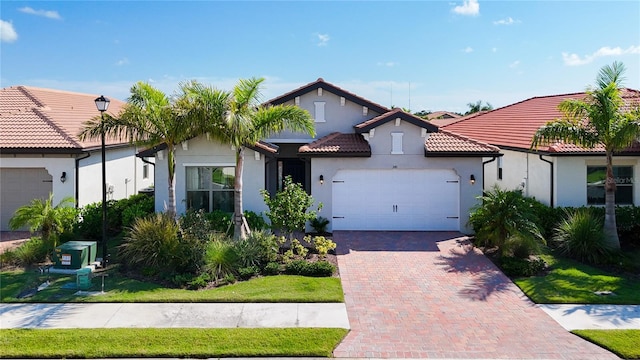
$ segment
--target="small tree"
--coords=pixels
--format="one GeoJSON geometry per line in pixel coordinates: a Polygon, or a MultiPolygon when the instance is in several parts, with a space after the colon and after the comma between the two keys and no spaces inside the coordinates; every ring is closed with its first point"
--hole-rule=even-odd
{"type": "Polygon", "coordinates": [[[77,210],[72,206],[75,202],[72,197],[66,197],[59,202],[56,206],[53,206],[53,193],[50,193],[48,199],[34,199],[28,204],[17,209],[13,216],[9,221],[9,226],[13,231],[28,225],[30,232],[40,231],[44,244],[51,249],[55,248],[57,241],[59,235],[66,231],[70,231],[72,228],[77,216],[77,210]]]}
{"type": "MultiPolygon", "coordinates": [[[[262,190],[261,193],[269,210],[266,214],[270,220],[272,228],[286,231],[289,235],[290,240],[295,231],[304,231],[306,222],[316,218],[317,214],[314,210],[308,210],[314,203],[313,197],[305,192],[301,185],[293,182],[291,176],[286,176],[284,180],[284,189],[280,191],[272,198],[266,190],[262,190]]],[[[318,204],[317,212],[322,208],[322,204],[318,204]]]]}

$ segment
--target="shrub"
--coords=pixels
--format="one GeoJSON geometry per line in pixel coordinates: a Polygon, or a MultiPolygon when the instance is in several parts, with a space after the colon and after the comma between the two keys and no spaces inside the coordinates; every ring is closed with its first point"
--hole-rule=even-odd
{"type": "MultiPolygon", "coordinates": [[[[111,236],[120,233],[123,229],[132,225],[137,218],[147,216],[154,213],[154,199],[148,195],[144,194],[137,194],[125,199],[107,201],[107,233],[111,236]]],[[[102,231],[102,202],[97,202],[84,206],[80,211],[80,220],[75,227],[75,231],[79,236],[89,239],[100,239],[102,231]]]]}
{"type": "Polygon", "coordinates": [[[232,225],[232,221],[231,214],[220,210],[216,210],[205,215],[211,224],[211,230],[222,233],[232,236],[234,229],[232,225]]]}
{"type": "Polygon", "coordinates": [[[574,258],[580,261],[595,264],[603,263],[610,258],[612,252],[606,241],[603,229],[603,218],[593,214],[593,212],[587,208],[582,208],[573,213],[567,213],[567,218],[562,220],[556,227],[553,241],[562,255],[574,258]]]}
{"type": "Polygon", "coordinates": [[[253,231],[261,231],[269,229],[269,226],[263,217],[262,214],[258,214],[252,211],[244,210],[244,215],[247,221],[249,228],[253,231]]]}
{"type": "Polygon", "coordinates": [[[499,266],[504,273],[508,276],[513,277],[518,277],[533,276],[539,273],[544,270],[546,266],[545,262],[541,259],[525,259],[510,257],[502,257],[499,261],[499,266]]]}
{"type": "Polygon", "coordinates": [[[229,275],[233,275],[238,267],[239,262],[239,258],[234,245],[230,242],[222,237],[216,238],[214,237],[209,243],[206,248],[204,264],[206,271],[211,275],[213,280],[217,282],[224,279],[229,275]]]}
{"type": "Polygon", "coordinates": [[[279,244],[276,236],[264,231],[253,231],[244,239],[240,239],[235,242],[236,251],[239,257],[239,264],[244,267],[252,266],[261,267],[270,262],[277,260],[279,249],[279,244]]]}
{"type": "MultiPolygon", "coordinates": [[[[306,193],[300,184],[293,182],[291,176],[286,176],[284,182],[284,188],[273,197],[264,189],[261,193],[265,203],[270,210],[265,214],[270,219],[272,228],[288,232],[290,239],[295,231],[304,231],[306,222],[316,218],[316,211],[307,211],[313,205],[314,201],[312,196],[306,193]]],[[[322,208],[322,204],[319,204],[318,211],[322,208]]]]}
{"type": "Polygon", "coordinates": [[[259,274],[259,268],[256,266],[250,266],[248,267],[243,267],[238,269],[238,277],[242,280],[247,280],[259,274]]]}
{"type": "Polygon", "coordinates": [[[190,237],[202,242],[208,242],[211,231],[211,223],[206,213],[201,209],[197,211],[190,209],[179,218],[180,227],[184,237],[190,237]]]}
{"type": "Polygon", "coordinates": [[[211,275],[205,272],[195,277],[189,282],[188,283],[188,287],[191,289],[196,289],[203,288],[207,286],[211,280],[211,275]]]}
{"type": "Polygon", "coordinates": [[[121,218],[121,228],[129,227],[137,218],[149,216],[154,213],[154,198],[145,194],[137,194],[125,199],[118,201],[119,206],[116,206],[116,211],[120,210],[121,218]]]}
{"type": "Polygon", "coordinates": [[[500,256],[508,255],[513,252],[513,248],[518,246],[521,250],[527,248],[533,252],[537,251],[539,244],[546,243],[536,223],[538,219],[531,201],[526,199],[520,190],[505,191],[496,186],[481,197],[482,202],[474,207],[471,212],[469,221],[476,234],[476,239],[481,245],[490,248],[495,246],[500,256]]]}
{"type": "Polygon", "coordinates": [[[328,225],[330,221],[326,218],[321,216],[319,216],[310,220],[310,225],[314,230],[315,233],[322,234],[326,233],[326,230],[328,225]]]}
{"type": "Polygon", "coordinates": [[[28,266],[46,261],[47,257],[50,253],[49,246],[43,241],[41,237],[32,237],[31,239],[25,242],[18,247],[14,249],[6,251],[0,255],[0,265],[5,266],[11,265],[24,266],[28,266]]]}
{"type": "Polygon", "coordinates": [[[124,263],[135,268],[146,269],[149,273],[166,274],[174,272],[178,273],[183,272],[182,268],[188,260],[176,255],[181,253],[180,242],[178,236],[178,227],[173,218],[165,214],[158,214],[147,218],[138,218],[133,224],[128,233],[124,238],[124,243],[120,245],[121,257],[124,263]]]}
{"type": "Polygon", "coordinates": [[[285,273],[291,275],[297,275],[315,277],[325,277],[332,276],[335,271],[335,266],[326,261],[308,262],[304,260],[294,260],[285,265],[285,273]]]}
{"type": "Polygon", "coordinates": [[[280,264],[276,262],[268,262],[263,269],[263,274],[266,275],[278,275],[280,272],[280,264]]]}
{"type": "Polygon", "coordinates": [[[331,251],[335,249],[337,245],[331,239],[327,239],[323,236],[316,236],[311,240],[309,236],[306,240],[313,243],[314,247],[318,253],[319,258],[325,258],[329,251],[331,251]]]}
{"type": "MultiPolygon", "coordinates": [[[[298,239],[292,239],[290,242],[290,248],[284,252],[283,257],[283,262],[287,263],[297,259],[305,259],[308,254],[308,249],[303,246],[298,239]]],[[[280,242],[284,242],[284,238],[282,237],[280,242]]]]}

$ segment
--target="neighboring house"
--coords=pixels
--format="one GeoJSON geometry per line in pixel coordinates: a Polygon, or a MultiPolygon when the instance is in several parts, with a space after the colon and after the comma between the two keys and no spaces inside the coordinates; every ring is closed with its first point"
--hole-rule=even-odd
{"type": "Polygon", "coordinates": [[[486,113],[488,111],[481,111],[467,115],[459,115],[454,113],[444,112],[435,112],[428,115],[427,119],[434,124],[440,127],[442,127],[473,117],[486,113]]]}
{"type": "MultiPolygon", "coordinates": [[[[497,185],[505,189],[523,188],[525,194],[552,206],[604,205],[605,157],[603,147],[587,149],[568,144],[559,143],[531,150],[532,138],[537,129],[548,122],[563,117],[557,106],[563,101],[569,99],[581,99],[585,97],[585,92],[559,95],[536,97],[513,104],[444,126],[444,129],[468,136],[499,147],[504,155],[502,158],[486,159],[484,167],[485,189],[497,185]]],[[[616,204],[640,205],[640,187],[637,182],[640,177],[640,145],[637,141],[629,148],[615,155],[613,161],[617,183],[616,204]]],[[[640,103],[640,90],[622,89],[622,97],[627,104],[640,103]]]]}
{"type": "MultiPolygon", "coordinates": [[[[289,175],[306,189],[323,207],[319,215],[330,219],[329,230],[442,230],[469,231],[467,224],[470,208],[475,205],[482,192],[481,176],[483,158],[499,156],[498,148],[445,131],[427,121],[398,109],[392,110],[346,91],[319,78],[318,80],[271,100],[267,104],[289,104],[299,106],[309,111],[315,120],[316,138],[289,132],[282,132],[260,142],[246,152],[243,179],[243,201],[245,209],[260,212],[267,210],[260,194],[262,188],[274,193],[282,187],[283,179],[289,175]]],[[[183,143],[176,151],[176,196],[178,213],[183,213],[189,208],[197,209],[233,211],[233,181],[235,161],[234,150],[202,136],[183,143]]],[[[166,151],[159,148],[146,151],[146,156],[156,152],[156,211],[163,211],[168,198],[166,151]]]]}
{"type": "MultiPolygon", "coordinates": [[[[36,198],[47,198],[51,191],[54,195],[54,206],[63,198],[70,196],[75,198],[79,207],[102,200],[101,153],[101,140],[79,141],[77,136],[84,122],[101,115],[94,102],[96,95],[76,93],[25,86],[14,86],[0,90],[0,231],[9,230],[8,223],[16,209],[36,198]]],[[[108,199],[120,199],[136,193],[141,189],[153,185],[153,169],[136,156],[137,149],[124,141],[107,138],[106,144],[108,199]]],[[[108,114],[117,114],[124,102],[111,98],[108,114]]]]}

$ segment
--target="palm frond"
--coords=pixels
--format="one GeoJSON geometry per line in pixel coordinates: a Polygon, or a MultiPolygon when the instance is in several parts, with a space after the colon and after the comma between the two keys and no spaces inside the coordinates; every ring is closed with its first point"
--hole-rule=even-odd
{"type": "Polygon", "coordinates": [[[295,132],[301,132],[306,133],[313,137],[315,134],[315,128],[313,119],[309,113],[305,110],[296,106],[276,105],[277,106],[264,107],[257,110],[254,116],[255,132],[256,139],[265,138],[282,131],[286,129],[295,132]]]}
{"type": "Polygon", "coordinates": [[[532,142],[532,148],[536,148],[540,146],[551,145],[560,142],[570,143],[587,148],[593,147],[600,142],[596,132],[580,123],[560,119],[555,121],[550,122],[538,129],[534,135],[532,142]]]}
{"type": "Polygon", "coordinates": [[[603,89],[612,84],[615,84],[615,87],[620,87],[625,80],[624,73],[626,69],[623,63],[615,61],[612,65],[607,65],[601,68],[596,79],[597,84],[599,89],[603,89]]]}

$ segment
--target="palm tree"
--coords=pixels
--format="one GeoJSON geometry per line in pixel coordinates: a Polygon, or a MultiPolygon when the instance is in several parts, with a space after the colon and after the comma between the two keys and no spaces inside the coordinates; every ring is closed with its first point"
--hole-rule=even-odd
{"type": "Polygon", "coordinates": [[[484,104],[482,100],[478,100],[477,102],[473,103],[469,103],[466,105],[470,108],[469,109],[464,115],[468,115],[482,111],[488,111],[493,110],[493,106],[489,103],[488,102],[484,104]]]}
{"type": "Polygon", "coordinates": [[[195,119],[194,121],[214,139],[222,143],[231,145],[235,150],[236,161],[234,190],[234,238],[246,238],[246,229],[243,224],[242,181],[245,147],[256,143],[261,139],[266,138],[273,134],[286,130],[297,132],[303,132],[315,137],[314,121],[309,112],[299,107],[290,105],[277,105],[273,106],[260,104],[260,87],[264,79],[260,78],[240,79],[231,92],[222,91],[196,82],[185,83],[182,87],[187,99],[182,105],[187,109],[186,113],[195,119]]]}
{"type": "Polygon", "coordinates": [[[72,206],[76,203],[72,197],[65,197],[55,206],[53,206],[53,193],[50,193],[48,199],[34,199],[28,204],[17,209],[13,216],[9,221],[9,227],[14,230],[27,226],[32,233],[40,230],[43,242],[51,247],[51,249],[55,248],[57,240],[57,236],[66,230],[70,230],[78,211],[72,206]]]}
{"type": "Polygon", "coordinates": [[[636,105],[634,109],[624,111],[625,104],[621,96],[620,88],[625,68],[622,63],[616,62],[601,68],[596,80],[598,86],[587,89],[585,98],[580,100],[574,99],[563,101],[558,107],[564,117],[550,122],[538,129],[533,138],[532,148],[542,145],[547,145],[560,141],[577,145],[586,148],[592,148],[600,144],[604,147],[606,159],[605,212],[604,229],[608,244],[614,249],[620,249],[615,216],[615,193],[616,187],[612,164],[614,153],[625,149],[640,137],[640,107],[636,105]]]}
{"type": "MultiPolygon", "coordinates": [[[[176,213],[175,186],[174,178],[175,174],[175,149],[177,145],[199,134],[198,130],[193,126],[181,112],[178,104],[182,98],[170,98],[161,91],[144,82],[137,82],[130,90],[131,95],[120,114],[116,118],[105,115],[104,128],[105,134],[118,137],[127,137],[133,144],[150,147],[166,144],[167,149],[168,179],[169,194],[168,198],[167,213],[174,218],[176,213]]],[[[101,137],[102,125],[100,116],[90,121],[85,123],[85,127],[79,135],[80,139],[101,137]]]]}

